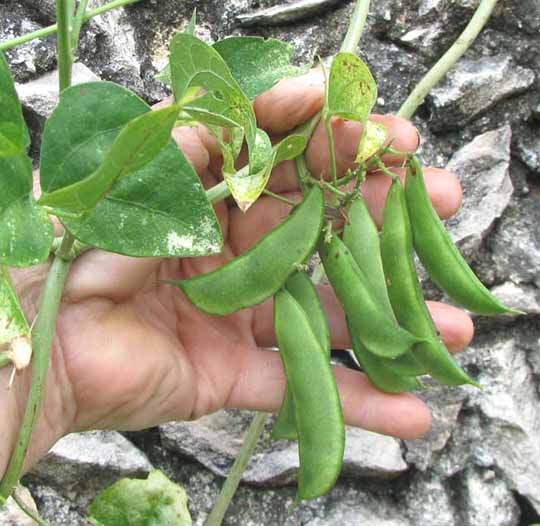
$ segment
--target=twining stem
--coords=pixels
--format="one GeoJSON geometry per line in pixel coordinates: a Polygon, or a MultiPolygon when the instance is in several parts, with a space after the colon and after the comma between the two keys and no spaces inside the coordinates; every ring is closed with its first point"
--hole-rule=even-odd
{"type": "MultiPolygon", "coordinates": [[[[66,280],[71,266],[72,256],[71,250],[75,241],[74,237],[66,231],[60,247],[56,254],[47,276],[41,298],[38,314],[32,334],[32,348],[33,352],[31,385],[19,434],[6,471],[0,483],[0,508],[2,507],[20,479],[29,446],[39,415],[43,399],[50,362],[51,353],[61,299],[66,280]]],[[[56,11],[58,27],[58,54],[59,84],[60,92],[70,86],[71,78],[72,56],[71,50],[69,21],[71,15],[69,11],[70,0],[56,0],[56,11]]]]}
{"type": "Polygon", "coordinates": [[[32,365],[32,380],[26,408],[18,438],[6,472],[0,484],[0,503],[5,502],[12,492],[21,476],[26,455],[39,413],[49,367],[51,351],[61,297],[67,276],[72,262],[65,258],[69,253],[74,240],[71,235],[66,234],[60,250],[53,262],[47,277],[42,295],[39,311],[32,335],[33,360],[32,365]]]}
{"type": "Polygon", "coordinates": [[[340,51],[354,53],[355,55],[365,27],[370,5],[370,0],[357,0],[349,25],[346,35],[341,46],[340,51]]]}
{"type": "Polygon", "coordinates": [[[206,195],[209,201],[213,204],[217,203],[225,199],[231,195],[229,187],[225,181],[221,181],[221,182],[206,191],[206,195]]]}
{"type": "Polygon", "coordinates": [[[72,65],[72,54],[70,38],[70,27],[69,0],[56,0],[56,6],[58,33],[57,38],[57,53],[59,76],[59,86],[61,92],[71,85],[72,65]]]}
{"type": "Polygon", "coordinates": [[[422,79],[411,93],[398,111],[398,115],[405,118],[410,119],[432,89],[455,64],[470,47],[489,19],[497,3],[497,0],[481,0],[480,4],[467,26],[455,42],[422,79]]]}
{"type": "MultiPolygon", "coordinates": [[[[58,30],[58,25],[54,24],[45,28],[35,31],[0,44],[0,51],[5,51],[33,40],[46,37],[57,32],[58,30]]],[[[111,10],[127,5],[139,2],[140,0],[114,0],[114,1],[87,12],[83,17],[83,23],[97,16],[105,13],[111,10]]]]}
{"type": "Polygon", "coordinates": [[[220,526],[238,486],[264,428],[268,415],[259,411],[254,417],[246,434],[244,441],[227,478],[222,488],[219,496],[204,526],[220,526]]]}
{"type": "Polygon", "coordinates": [[[292,207],[296,206],[297,203],[284,197],[269,190],[265,189],[262,193],[270,197],[286,204],[292,207]]]}
{"type": "Polygon", "coordinates": [[[17,491],[14,491],[12,497],[20,509],[31,519],[40,526],[49,526],[49,523],[42,518],[27,506],[22,499],[18,495],[17,491]]]}
{"type": "Polygon", "coordinates": [[[337,163],[335,149],[335,143],[332,125],[331,122],[331,117],[329,117],[324,120],[328,140],[328,144],[330,155],[331,170],[332,180],[335,184],[337,180],[337,163]]]}
{"type": "Polygon", "coordinates": [[[71,49],[73,54],[75,54],[78,45],[81,28],[84,23],[84,18],[86,14],[87,6],[89,0],[80,0],[73,22],[71,32],[71,49]]]}

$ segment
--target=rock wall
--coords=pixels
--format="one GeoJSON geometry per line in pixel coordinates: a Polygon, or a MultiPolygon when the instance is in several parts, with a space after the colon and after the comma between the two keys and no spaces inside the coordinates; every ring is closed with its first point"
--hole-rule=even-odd
{"type": "MultiPolygon", "coordinates": [[[[520,319],[476,319],[477,333],[469,351],[462,354],[462,364],[484,384],[484,389],[434,387],[422,394],[434,411],[434,426],[428,437],[414,441],[401,441],[356,429],[348,429],[345,472],[331,494],[293,510],[294,481],[298,466],[296,446],[281,442],[271,442],[267,433],[258,448],[226,520],[225,525],[424,526],[514,526],[531,524],[540,518],[540,162],[540,4],[537,0],[501,0],[489,25],[463,59],[418,111],[416,122],[423,134],[422,158],[437,166],[449,165],[460,177],[465,191],[464,207],[449,223],[452,234],[483,281],[510,305],[528,313],[520,319]]],[[[80,81],[97,77],[125,84],[150,102],[159,101],[168,91],[154,77],[166,62],[169,36],[184,28],[195,6],[199,15],[199,36],[211,41],[233,34],[250,34],[281,38],[295,44],[299,64],[336,54],[354,4],[344,1],[314,2],[316,9],[290,10],[276,0],[160,0],[144,0],[141,4],[110,13],[91,22],[83,31],[76,76],[80,81]]],[[[153,464],[187,487],[194,524],[202,525],[238,449],[251,414],[225,410],[196,422],[174,423],[123,437],[115,433],[92,433],[66,437],[25,480],[44,516],[57,526],[82,525],[85,508],[95,493],[118,477],[146,473],[153,464]]],[[[372,68],[380,87],[377,111],[394,112],[420,77],[461,32],[479,0],[381,0],[373,4],[360,52],[372,68]]],[[[33,152],[37,155],[41,129],[56,100],[49,73],[55,69],[54,40],[47,38],[7,52],[33,133],[33,152]]],[[[0,41],[53,23],[54,0],[0,0],[0,41]]],[[[441,298],[440,293],[425,279],[430,297],[441,298]]]]}

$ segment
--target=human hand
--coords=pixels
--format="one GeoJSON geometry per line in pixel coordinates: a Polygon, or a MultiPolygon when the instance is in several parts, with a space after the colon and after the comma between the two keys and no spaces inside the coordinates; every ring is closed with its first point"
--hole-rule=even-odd
{"type": "MultiPolygon", "coordinates": [[[[275,346],[271,301],[226,317],[211,317],[194,308],[178,289],[160,281],[182,279],[215,269],[251,246],[290,212],[290,206],[269,197],[261,197],[246,214],[223,202],[216,207],[226,241],[223,253],[213,257],[176,259],[136,259],[93,250],[75,260],[67,283],[58,320],[52,362],[43,408],[26,465],[38,459],[58,438],[71,431],[101,428],[130,430],[148,427],[165,421],[193,419],[225,407],[277,411],[283,398],[285,380],[279,354],[263,348],[275,346]]],[[[431,417],[427,406],[412,394],[390,395],[375,389],[362,373],[339,367],[335,368],[347,423],[402,438],[414,438],[428,431],[431,417]]],[[[286,80],[262,96],[255,103],[259,124],[276,138],[308,119],[323,106],[323,86],[321,74],[316,70],[301,78],[286,80]]],[[[217,145],[203,128],[180,128],[173,134],[208,188],[220,180],[221,161],[217,145]]],[[[461,310],[438,303],[430,303],[432,314],[445,343],[453,351],[461,350],[472,339],[472,321],[461,310]]],[[[26,371],[6,398],[0,402],[0,420],[7,423],[7,438],[0,449],[0,475],[3,471],[14,442],[30,380],[26,371]]],[[[424,174],[436,209],[444,219],[457,210],[462,196],[457,178],[446,171],[428,168],[424,174]]],[[[344,173],[353,161],[362,127],[354,122],[335,121],[334,126],[339,173],[344,173]]],[[[334,348],[350,347],[343,313],[329,286],[319,289],[328,314],[334,348]]],[[[36,312],[39,293],[47,266],[15,272],[15,277],[29,315],[36,312]]],[[[414,151],[418,145],[418,134],[410,123],[394,116],[372,117],[386,125],[397,150],[414,151]]],[[[295,201],[300,200],[293,162],[284,162],[274,170],[269,189],[295,201]]],[[[312,174],[329,173],[328,149],[323,125],[318,125],[306,154],[312,174]]],[[[389,181],[386,176],[370,173],[363,189],[375,219],[379,221],[389,181]]],[[[7,384],[7,371],[0,371],[0,383],[7,384]]],[[[386,158],[386,163],[399,166],[399,158],[386,158]]]]}

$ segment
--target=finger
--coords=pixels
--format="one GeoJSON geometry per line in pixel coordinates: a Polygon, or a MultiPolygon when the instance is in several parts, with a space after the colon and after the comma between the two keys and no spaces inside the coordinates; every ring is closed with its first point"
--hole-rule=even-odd
{"type": "MultiPolygon", "coordinates": [[[[243,253],[259,240],[264,235],[279,225],[290,214],[292,207],[288,204],[270,197],[261,197],[245,213],[236,208],[230,209],[229,230],[230,244],[235,255],[243,253]]],[[[298,192],[293,192],[282,195],[291,201],[298,202],[301,200],[301,194],[298,192]]]]}
{"type": "Polygon", "coordinates": [[[202,141],[196,127],[192,127],[182,126],[174,129],[172,133],[173,137],[194,168],[196,172],[200,174],[208,170],[210,161],[210,155],[208,149],[202,141]]]}
{"type": "Polygon", "coordinates": [[[320,68],[310,70],[307,74],[298,77],[283,79],[275,86],[255,99],[254,106],[257,118],[258,126],[273,134],[282,134],[294,128],[303,123],[322,109],[324,102],[324,76],[320,68]]]}
{"type": "MultiPolygon", "coordinates": [[[[474,334],[474,326],[470,317],[461,309],[443,303],[427,301],[427,305],[443,341],[449,350],[454,353],[460,352],[468,346],[474,334]]],[[[320,297],[326,312],[332,338],[332,347],[337,349],[350,348],[351,343],[343,310],[330,285],[323,285],[318,288],[320,297]]],[[[272,347],[277,344],[273,321],[273,301],[267,301],[256,308],[253,329],[257,344],[262,347],[272,347]]]]}
{"type": "MultiPolygon", "coordinates": [[[[363,128],[361,123],[339,119],[334,119],[332,123],[335,144],[336,160],[338,175],[344,175],[347,170],[355,167],[355,159],[363,128]]],[[[408,152],[415,152],[419,144],[419,135],[415,127],[408,120],[392,115],[371,115],[370,120],[384,125],[388,132],[388,142],[392,142],[393,147],[397,150],[408,152]]],[[[330,155],[326,131],[323,121],[317,126],[307,150],[306,155],[308,167],[314,177],[319,177],[322,173],[327,176],[331,173],[330,162],[330,155]]],[[[396,157],[386,155],[383,159],[385,163],[390,165],[401,160],[396,157]]]]}
{"type": "MultiPolygon", "coordinates": [[[[442,219],[446,219],[454,215],[461,205],[463,195],[461,186],[458,177],[454,174],[443,169],[429,167],[424,169],[424,173],[427,189],[431,200],[437,213],[442,219]]],[[[380,173],[370,173],[362,186],[362,192],[367,201],[371,213],[376,223],[381,227],[383,211],[387,193],[391,183],[391,179],[387,175],[380,173]]],[[[392,171],[399,175],[404,181],[405,175],[405,169],[392,168],[392,171]]]]}
{"type": "MultiPolygon", "coordinates": [[[[335,374],[339,389],[346,423],[372,431],[405,439],[419,438],[429,430],[431,423],[431,417],[429,409],[422,401],[410,394],[395,395],[384,393],[376,389],[362,373],[341,367],[334,367],[335,374]]],[[[272,412],[278,411],[283,400],[286,381],[278,352],[266,351],[259,351],[246,354],[242,369],[226,403],[226,407],[272,412]]]]}

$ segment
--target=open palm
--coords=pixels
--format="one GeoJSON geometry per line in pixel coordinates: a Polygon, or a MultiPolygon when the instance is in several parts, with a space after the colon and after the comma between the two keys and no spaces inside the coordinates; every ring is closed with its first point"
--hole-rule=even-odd
{"type": "MultiPolygon", "coordinates": [[[[74,262],[67,284],[57,326],[52,366],[43,413],[31,454],[35,459],[65,432],[92,428],[139,429],[170,420],[196,418],[226,406],[276,412],[282,402],[285,380],[278,353],[264,349],[275,345],[271,301],[226,317],[211,317],[195,309],[176,287],[161,283],[164,279],[182,279],[217,268],[246,249],[285,218],[291,209],[287,204],[264,196],[245,214],[223,202],[216,207],[226,240],[224,252],[218,256],[182,259],[137,259],[91,250],[74,262]]],[[[411,394],[393,395],[380,392],[372,386],[362,373],[338,367],[336,371],[347,423],[410,439],[424,433],[430,426],[430,410],[411,394]]],[[[319,111],[323,100],[322,77],[315,70],[305,77],[283,81],[256,101],[255,107],[260,125],[277,138],[319,111]]],[[[221,163],[217,146],[203,128],[175,129],[175,137],[207,187],[219,182],[221,163]]],[[[459,309],[436,303],[429,306],[444,340],[453,352],[462,349],[472,338],[471,320],[459,309]]],[[[456,177],[442,170],[426,169],[426,179],[436,208],[442,217],[449,217],[458,208],[462,194],[456,177]]],[[[339,121],[334,124],[340,172],[352,165],[361,129],[358,124],[339,121]]],[[[320,287],[330,323],[335,348],[350,346],[343,314],[329,287],[320,287]]],[[[385,123],[397,149],[412,151],[418,146],[417,132],[409,123],[396,117],[372,117],[385,123]]],[[[328,173],[328,151],[324,129],[319,125],[306,154],[312,174],[328,173]]],[[[295,200],[300,200],[292,161],[275,168],[269,189],[295,200]]],[[[363,187],[375,219],[380,218],[389,178],[371,173],[363,187]]],[[[44,269],[34,269],[16,275],[26,303],[35,311],[44,269]]],[[[28,383],[22,377],[12,395],[22,398],[28,383]]]]}

